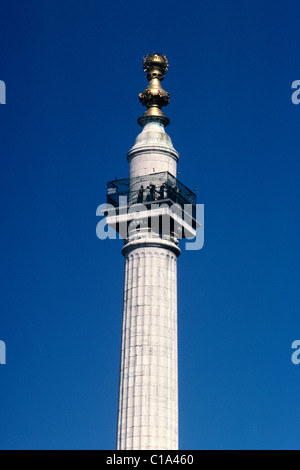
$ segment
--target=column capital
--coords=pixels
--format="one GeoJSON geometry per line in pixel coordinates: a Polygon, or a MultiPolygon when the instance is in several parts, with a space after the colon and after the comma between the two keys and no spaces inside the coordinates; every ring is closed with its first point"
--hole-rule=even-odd
{"type": "Polygon", "coordinates": [[[142,238],[135,240],[129,241],[124,245],[122,249],[122,253],[125,257],[132,251],[137,248],[148,247],[154,247],[161,248],[172,251],[178,258],[181,252],[181,251],[178,245],[173,242],[167,240],[151,238],[142,238]]]}

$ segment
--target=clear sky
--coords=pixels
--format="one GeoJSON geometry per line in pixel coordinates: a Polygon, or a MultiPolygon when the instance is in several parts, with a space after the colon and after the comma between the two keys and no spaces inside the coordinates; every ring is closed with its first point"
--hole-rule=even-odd
{"type": "Polygon", "coordinates": [[[178,261],[179,356],[179,433],[181,449],[300,449],[300,367],[291,363],[291,343],[300,338],[299,245],[299,143],[300,106],[291,102],[293,80],[300,80],[299,33],[300,1],[237,0],[157,1],[26,0],[1,2],[0,79],[7,84],[7,104],[0,107],[1,304],[0,339],[6,343],[7,365],[0,365],[0,449],[115,449],[116,436],[124,261],[121,254],[122,240],[100,241],[96,236],[96,207],[105,201],[107,180],[128,177],[127,153],[141,129],[136,120],[144,111],[137,96],[147,85],[142,68],[143,55],[155,49],[168,55],[170,67],[162,86],[171,94],[171,103],[164,111],[171,121],[167,131],[180,155],[180,180],[192,189],[197,186],[198,202],[205,204],[205,245],[201,251],[183,251],[178,261]]]}

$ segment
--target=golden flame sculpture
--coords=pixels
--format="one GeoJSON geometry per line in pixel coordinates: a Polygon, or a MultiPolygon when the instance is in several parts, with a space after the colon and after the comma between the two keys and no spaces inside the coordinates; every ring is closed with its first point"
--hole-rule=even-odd
{"type": "Polygon", "coordinates": [[[146,75],[149,82],[148,87],[143,92],[139,94],[139,99],[141,103],[147,107],[147,109],[143,115],[138,119],[138,123],[143,126],[148,122],[159,122],[166,126],[168,125],[170,121],[161,110],[162,107],[168,105],[170,101],[169,93],[162,88],[161,83],[168,69],[169,64],[166,55],[155,52],[146,55],[143,60],[144,72],[148,75],[146,75]]]}

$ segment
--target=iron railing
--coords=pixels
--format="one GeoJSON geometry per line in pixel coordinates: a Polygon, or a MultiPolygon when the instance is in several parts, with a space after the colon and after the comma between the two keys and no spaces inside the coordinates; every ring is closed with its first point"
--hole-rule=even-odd
{"type": "Polygon", "coordinates": [[[120,197],[126,197],[127,205],[130,206],[134,204],[141,203],[145,205],[149,204],[166,202],[172,204],[179,204],[183,209],[186,204],[192,205],[193,217],[196,211],[196,202],[197,198],[195,193],[190,190],[177,179],[168,172],[162,172],[126,179],[118,179],[111,181],[107,184],[107,203],[112,205],[116,208],[120,206],[120,197]]]}

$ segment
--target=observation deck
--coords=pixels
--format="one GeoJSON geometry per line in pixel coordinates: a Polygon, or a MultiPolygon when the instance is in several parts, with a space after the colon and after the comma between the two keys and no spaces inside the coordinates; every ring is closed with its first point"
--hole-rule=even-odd
{"type": "Polygon", "coordinates": [[[163,238],[170,236],[176,237],[177,239],[196,236],[196,228],[200,226],[196,219],[196,207],[197,199],[196,194],[189,189],[181,182],[168,172],[160,172],[128,179],[116,179],[107,183],[107,223],[121,233],[120,224],[123,223],[122,237],[124,232],[124,223],[126,226],[126,233],[135,230],[150,231],[154,231],[163,238]]]}

